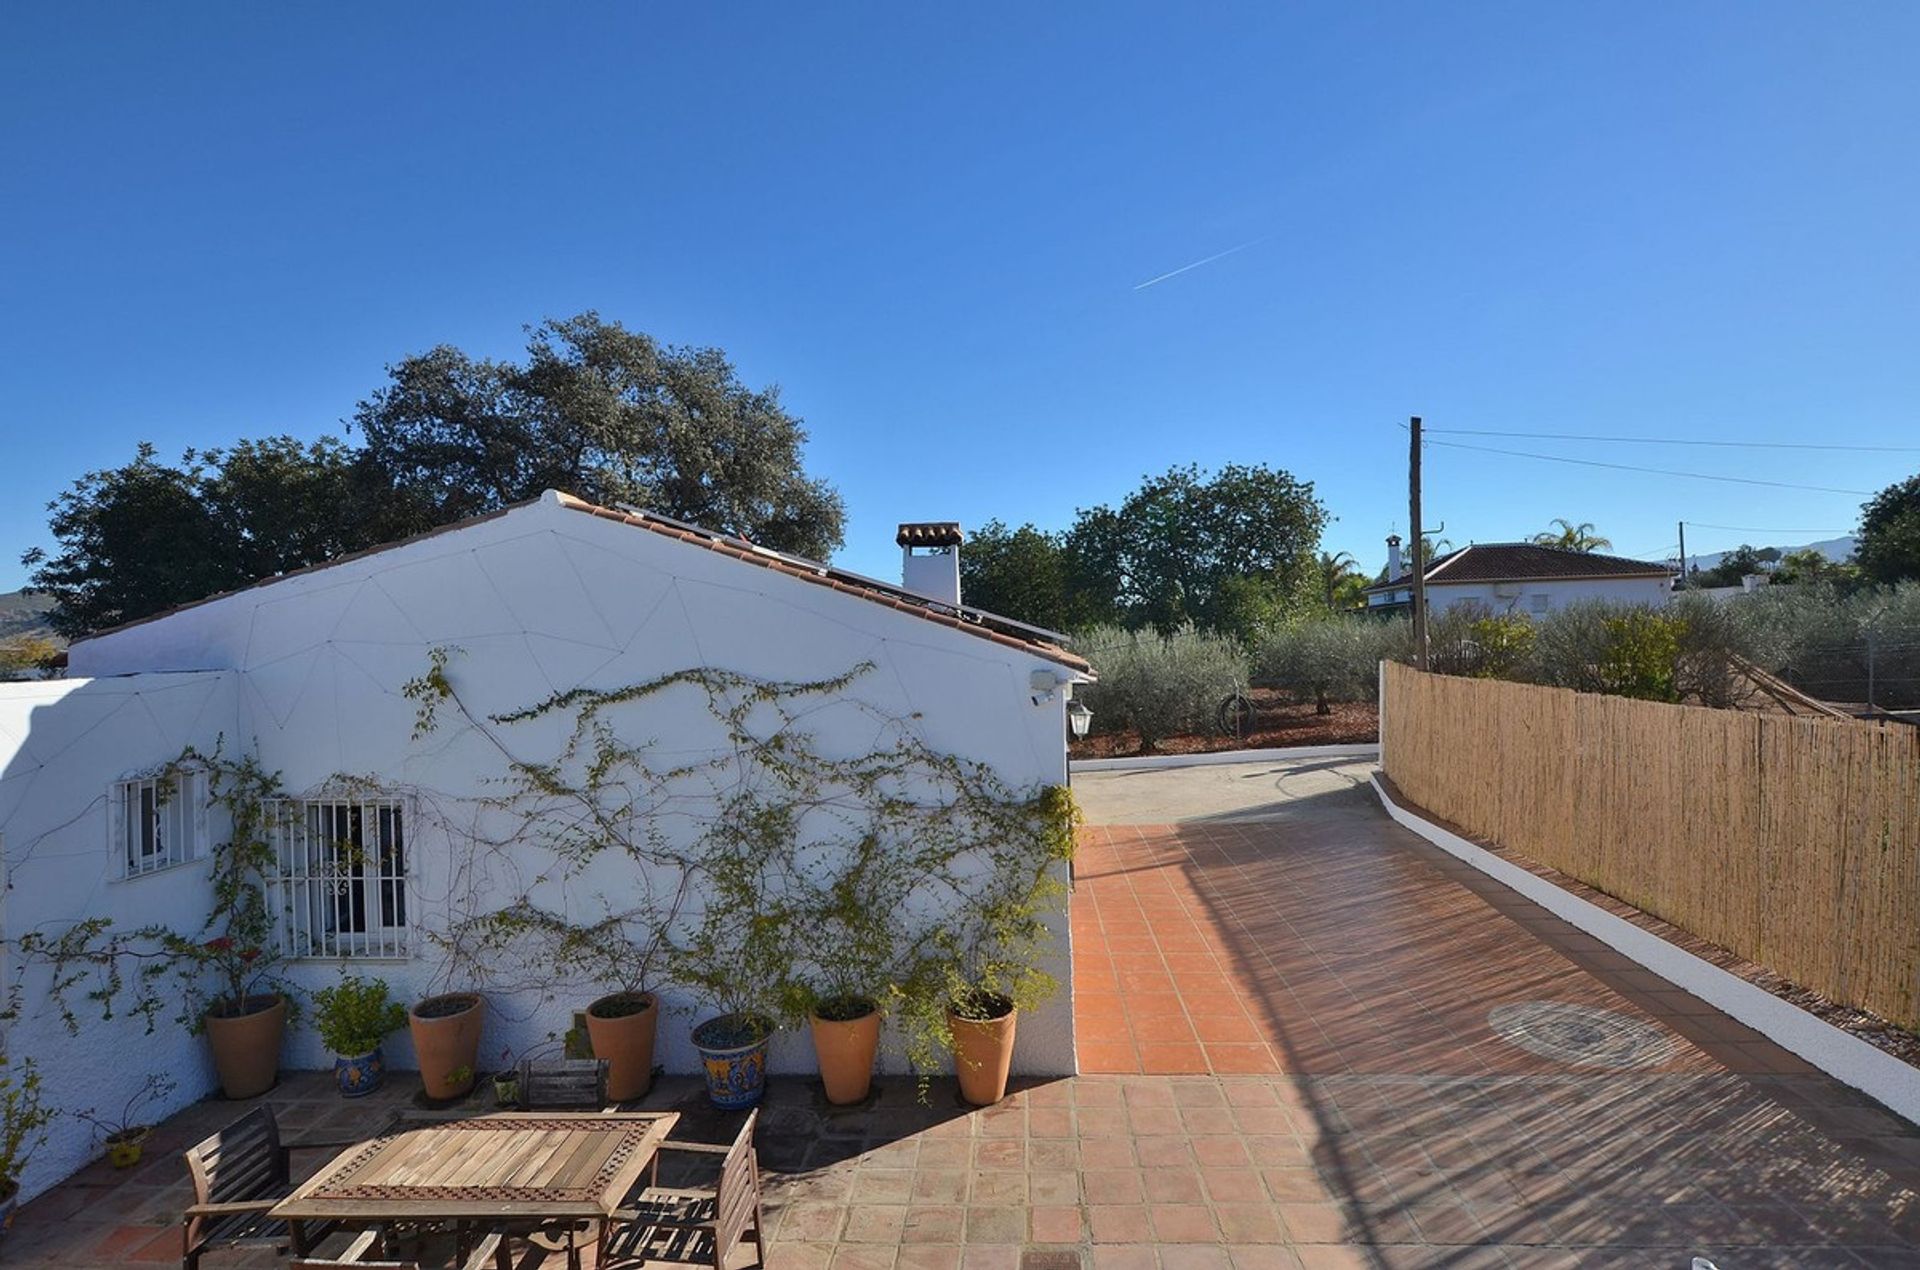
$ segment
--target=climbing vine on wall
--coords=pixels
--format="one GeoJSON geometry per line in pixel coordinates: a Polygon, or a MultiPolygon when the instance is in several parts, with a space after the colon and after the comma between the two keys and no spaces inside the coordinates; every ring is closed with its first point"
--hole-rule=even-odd
{"type": "Polygon", "coordinates": [[[196,930],[182,931],[160,923],[125,928],[106,918],[88,918],[56,930],[31,930],[12,940],[15,972],[0,1019],[18,1018],[24,1005],[26,975],[37,968],[48,972],[47,998],[71,1034],[79,1030],[79,1010],[90,1004],[107,1020],[122,1015],[142,1019],[149,1034],[170,1005],[178,1023],[197,1033],[209,1013],[242,1013],[249,998],[274,992],[295,1001],[277,972],[280,962],[263,881],[275,858],[268,831],[269,806],[280,795],[278,775],[266,772],[252,756],[230,759],[218,743],[210,754],[189,746],[172,761],[142,775],[154,781],[164,801],[184,774],[204,778],[210,804],[223,811],[228,835],[210,848],[211,902],[207,917],[196,930]]]}
{"type": "Polygon", "coordinates": [[[779,681],[708,668],[685,669],[617,689],[569,689],[522,708],[482,716],[467,707],[438,650],[426,674],[407,685],[422,736],[441,726],[443,706],[489,737],[506,762],[501,793],[491,801],[511,825],[497,845],[537,846],[544,857],[531,884],[503,905],[458,917],[442,935],[452,974],[498,983],[504,966],[560,967],[622,990],[649,988],[657,975],[685,987],[717,1010],[799,1022],[826,1001],[864,998],[893,1016],[898,1044],[917,1071],[936,1069],[949,1042],[946,1008],[956,996],[987,991],[1031,1008],[1057,986],[1045,970],[1076,822],[1071,796],[1058,786],[1015,791],[986,764],[935,750],[920,737],[914,717],[893,717],[858,699],[856,689],[871,663],[819,680],[779,681]],[[637,740],[650,719],[686,717],[644,707],[689,694],[705,709],[701,735],[637,740]],[[558,719],[565,725],[555,753],[527,758],[518,738],[558,719]],[[832,749],[827,734],[864,739],[843,754],[832,749]]]}

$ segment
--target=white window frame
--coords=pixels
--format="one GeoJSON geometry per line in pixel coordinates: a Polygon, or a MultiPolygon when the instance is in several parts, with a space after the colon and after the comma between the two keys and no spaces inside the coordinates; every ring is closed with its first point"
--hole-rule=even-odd
{"type": "Polygon", "coordinates": [[[126,880],[148,876],[193,863],[205,856],[209,839],[208,773],[203,769],[187,765],[156,776],[128,778],[114,782],[109,791],[108,844],[116,864],[117,877],[126,880]]]}
{"type": "Polygon", "coordinates": [[[417,899],[411,892],[408,863],[412,851],[411,828],[415,824],[411,799],[360,792],[266,801],[262,824],[273,852],[273,864],[265,876],[268,907],[274,918],[279,953],[291,959],[399,960],[411,955],[417,899]]]}
{"type": "Polygon", "coordinates": [[[1528,613],[1535,615],[1545,614],[1551,612],[1551,593],[1534,592],[1528,594],[1528,613]]]}

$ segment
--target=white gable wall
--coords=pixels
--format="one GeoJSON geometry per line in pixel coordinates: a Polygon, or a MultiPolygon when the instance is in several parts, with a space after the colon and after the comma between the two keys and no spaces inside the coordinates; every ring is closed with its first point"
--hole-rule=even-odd
{"type": "MultiPolygon", "coordinates": [[[[825,679],[872,662],[842,702],[811,719],[826,746],[843,754],[865,753],[891,720],[906,720],[933,748],[986,763],[1018,791],[1066,781],[1064,693],[1035,704],[1031,673],[1067,670],[1040,656],[636,527],[566,508],[550,498],[493,519],[240,593],[74,646],[74,673],[150,672],[185,665],[234,670],[235,733],[297,794],[339,774],[365,774],[410,790],[454,830],[416,817],[407,865],[419,915],[428,925],[505,903],[544,854],[473,850],[470,799],[500,793],[501,755],[457,718],[423,741],[410,740],[416,710],[400,686],[426,669],[429,648],[457,647],[448,673],[476,714],[515,710],[572,687],[617,688],[702,665],[780,681],[825,679]]],[[[1060,996],[1020,1024],[1015,1069],[1039,1074],[1073,1071],[1068,932],[1061,918],[1051,970],[1064,986],[1060,996]]],[[[494,1000],[481,1065],[563,1030],[594,993],[582,984],[547,999],[494,1000]]],[[[714,744],[713,724],[701,697],[677,691],[620,716],[660,745],[699,754],[714,744]]],[[[669,995],[658,1059],[675,1071],[697,1070],[687,1033],[703,1007],[669,995]]],[[[370,966],[405,1000],[442,987],[436,956],[416,950],[409,960],[370,966]]],[[[564,737],[564,721],[546,720],[502,732],[522,758],[549,759],[564,737]]],[[[774,1050],[774,1071],[811,1071],[814,1057],[805,1036],[782,1034],[774,1050]]],[[[318,1066],[329,1060],[305,1029],[289,1049],[294,1066],[318,1066]]],[[[337,973],[332,963],[300,965],[296,977],[316,987],[337,973]]],[[[591,886],[576,886],[564,901],[593,916],[591,886]]],[[[398,1066],[412,1063],[404,1032],[388,1045],[398,1066]]]]}

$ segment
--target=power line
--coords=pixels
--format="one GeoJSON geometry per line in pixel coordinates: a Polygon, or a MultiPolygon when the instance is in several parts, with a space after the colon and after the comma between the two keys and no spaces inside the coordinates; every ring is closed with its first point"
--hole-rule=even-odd
{"type": "Polygon", "coordinates": [[[1780,528],[1728,526],[1698,522],[1684,522],[1691,527],[1712,529],[1730,532],[1795,534],[1804,533],[1821,533],[1844,534],[1851,533],[1852,529],[1814,528],[1780,528]]]}
{"type": "Polygon", "coordinates": [[[1426,444],[1451,448],[1561,463],[1640,473],[1814,492],[1870,497],[1873,491],[1806,485],[1760,479],[1662,469],[1561,456],[1518,451],[1448,441],[1428,440],[1426,444]]]}
{"type": "Polygon", "coordinates": [[[1425,432],[1461,435],[1639,444],[1828,451],[1888,453],[1907,453],[1920,452],[1920,446],[1883,446],[1666,438],[1471,429],[1429,428],[1425,432]]]}

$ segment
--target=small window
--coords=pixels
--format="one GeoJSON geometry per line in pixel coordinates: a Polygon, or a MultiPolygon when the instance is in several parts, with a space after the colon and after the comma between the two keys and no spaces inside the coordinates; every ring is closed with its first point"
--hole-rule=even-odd
{"type": "Polygon", "coordinates": [[[270,904],[278,916],[280,950],[289,957],[389,958],[406,956],[410,931],[405,807],[402,800],[385,798],[277,800],[270,808],[268,831],[273,841],[277,866],[267,879],[270,904]]]}
{"type": "Polygon", "coordinates": [[[1529,611],[1534,614],[1546,614],[1550,609],[1550,595],[1546,593],[1533,593],[1528,596],[1528,603],[1529,611]]]}
{"type": "Polygon", "coordinates": [[[124,877],[134,877],[191,862],[201,856],[206,836],[206,775],[188,768],[165,776],[117,781],[111,795],[111,834],[113,848],[124,877]]]}

